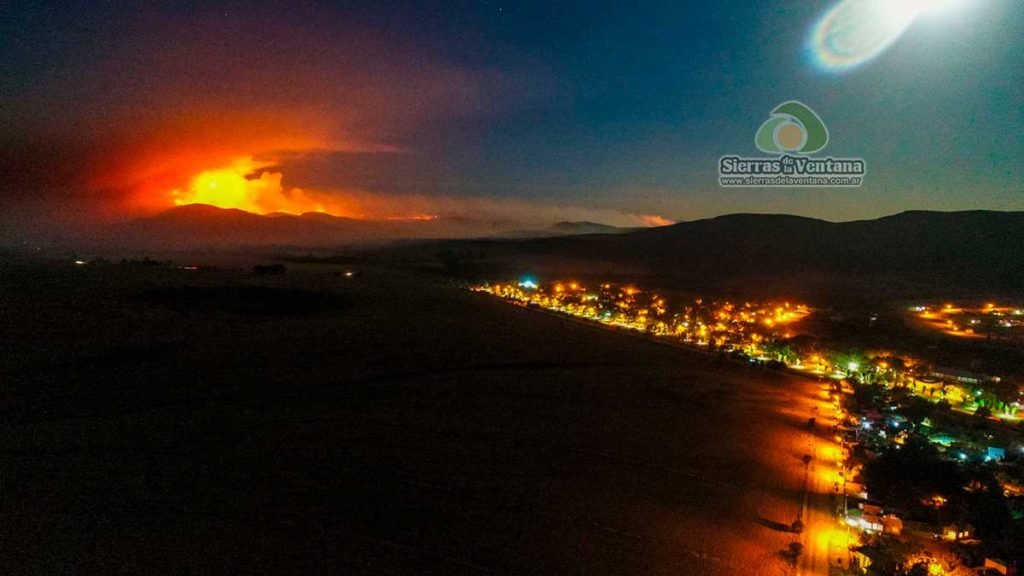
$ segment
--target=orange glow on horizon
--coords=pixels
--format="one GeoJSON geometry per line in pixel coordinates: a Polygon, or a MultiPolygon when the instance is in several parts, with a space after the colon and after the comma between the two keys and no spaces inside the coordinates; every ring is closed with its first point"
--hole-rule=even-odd
{"type": "Polygon", "coordinates": [[[640,216],[644,224],[649,227],[656,227],[672,225],[676,223],[676,221],[668,219],[662,216],[645,214],[640,216]]]}
{"type": "Polygon", "coordinates": [[[394,221],[429,221],[436,220],[440,217],[438,215],[430,214],[417,214],[419,215],[405,216],[391,216],[386,218],[387,220],[394,221]]]}
{"type": "Polygon", "coordinates": [[[306,123],[273,119],[258,121],[249,116],[231,115],[193,114],[185,121],[159,125],[142,135],[113,135],[109,139],[113,144],[96,151],[90,159],[90,170],[82,175],[84,187],[105,197],[95,208],[98,219],[116,221],[134,217],[148,217],[177,206],[201,204],[265,215],[276,213],[293,214],[318,213],[350,219],[403,222],[423,222],[443,220],[443,216],[468,219],[471,230],[474,218],[479,220],[478,226],[488,234],[494,226],[486,220],[501,218],[523,221],[518,227],[527,230],[561,220],[601,221],[620,226],[663,225],[672,222],[660,217],[628,213],[613,209],[598,209],[500,197],[435,194],[428,190],[414,193],[392,193],[341,184],[313,188],[289,186],[288,167],[298,159],[336,153],[399,154],[402,150],[379,142],[330,138],[308,129],[306,123]]]}
{"type": "Polygon", "coordinates": [[[286,187],[283,182],[284,174],[276,168],[276,162],[257,160],[250,156],[242,156],[223,167],[204,170],[189,179],[186,185],[163,195],[165,204],[161,207],[201,204],[223,208],[242,210],[256,214],[287,214],[300,215],[314,212],[344,218],[411,222],[436,220],[440,217],[436,214],[419,211],[422,207],[384,200],[380,197],[356,191],[346,191],[343,196],[338,190],[329,192],[286,187]]]}
{"type": "Polygon", "coordinates": [[[337,216],[352,216],[347,208],[337,199],[315,194],[309,194],[298,188],[285,189],[282,183],[283,174],[269,169],[273,163],[255,161],[251,156],[237,158],[230,166],[202,171],[191,179],[187,187],[175,189],[170,193],[174,205],[205,204],[223,208],[231,208],[259,214],[284,213],[297,215],[310,212],[325,213],[337,216]]]}
{"type": "Polygon", "coordinates": [[[187,186],[173,189],[169,194],[169,199],[174,206],[201,204],[227,209],[237,209],[261,215],[277,213],[296,215],[318,213],[344,218],[412,222],[437,220],[439,215],[427,213],[396,214],[400,209],[415,209],[415,206],[402,207],[359,192],[347,192],[343,198],[339,193],[286,187],[282,183],[283,173],[275,170],[275,162],[257,160],[250,156],[236,158],[229,166],[205,170],[192,177],[187,186]]]}

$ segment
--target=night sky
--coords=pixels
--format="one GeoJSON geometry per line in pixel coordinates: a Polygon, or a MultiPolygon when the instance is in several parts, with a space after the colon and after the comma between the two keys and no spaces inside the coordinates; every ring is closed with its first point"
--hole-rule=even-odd
{"type": "Polygon", "coordinates": [[[0,225],[15,228],[69,221],[101,222],[155,213],[174,205],[173,190],[186,190],[197,174],[249,161],[245,168],[279,175],[264,184],[290,198],[296,187],[334,214],[400,218],[420,213],[469,215],[518,214],[526,220],[597,219],[619,224],[687,220],[735,212],[783,212],[840,220],[874,217],[910,209],[1024,209],[1024,11],[1016,0],[952,0],[950,8],[922,16],[885,53],[844,73],[822,69],[807,47],[814,25],[835,2],[502,2],[478,0],[463,2],[144,2],[6,2],[0,9],[0,125],[0,155],[8,176],[0,186],[0,225]],[[775,105],[795,98],[815,108],[832,132],[827,155],[865,157],[868,182],[860,189],[721,189],[717,183],[717,159],[726,154],[757,156],[753,135],[775,105]]]}

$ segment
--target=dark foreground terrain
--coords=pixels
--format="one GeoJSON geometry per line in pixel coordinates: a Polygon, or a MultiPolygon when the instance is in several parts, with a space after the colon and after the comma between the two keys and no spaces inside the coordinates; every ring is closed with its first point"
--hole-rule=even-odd
{"type": "Polygon", "coordinates": [[[296,269],[280,277],[258,278],[245,271],[189,271],[158,268],[15,266],[0,275],[0,570],[3,574],[316,573],[371,574],[782,574],[792,571],[781,551],[796,537],[779,528],[793,521],[799,508],[806,421],[816,385],[500,303],[428,277],[371,269],[351,279],[328,267],[296,269]]]}

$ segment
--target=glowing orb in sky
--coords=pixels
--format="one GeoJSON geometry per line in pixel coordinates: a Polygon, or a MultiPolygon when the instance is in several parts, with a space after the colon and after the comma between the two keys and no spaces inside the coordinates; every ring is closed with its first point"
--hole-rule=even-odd
{"type": "Polygon", "coordinates": [[[815,27],[810,42],[810,47],[816,61],[821,68],[832,71],[844,71],[852,69],[875,58],[896,42],[911,25],[921,16],[949,8],[963,0],[843,0],[824,15],[815,27]]]}

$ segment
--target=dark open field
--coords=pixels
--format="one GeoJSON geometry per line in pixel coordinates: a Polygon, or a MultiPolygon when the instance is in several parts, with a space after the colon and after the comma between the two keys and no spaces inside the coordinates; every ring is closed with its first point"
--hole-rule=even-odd
{"type": "Polygon", "coordinates": [[[258,279],[247,272],[20,266],[4,270],[0,282],[0,573],[90,573],[597,574],[782,574],[790,571],[780,552],[795,536],[771,528],[796,518],[806,438],[801,426],[810,413],[815,384],[734,365],[637,338],[498,303],[430,277],[371,268],[351,280],[324,266],[258,279]]]}

